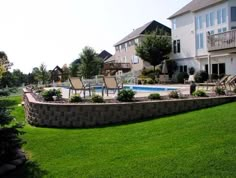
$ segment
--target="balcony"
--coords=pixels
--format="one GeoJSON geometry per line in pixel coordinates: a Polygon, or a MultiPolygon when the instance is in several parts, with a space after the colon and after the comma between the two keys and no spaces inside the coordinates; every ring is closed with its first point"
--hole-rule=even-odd
{"type": "Polygon", "coordinates": [[[228,31],[226,32],[213,35],[208,35],[207,38],[207,43],[208,51],[211,52],[222,50],[230,49],[235,48],[236,48],[236,30],[231,30],[233,31],[228,31]]]}

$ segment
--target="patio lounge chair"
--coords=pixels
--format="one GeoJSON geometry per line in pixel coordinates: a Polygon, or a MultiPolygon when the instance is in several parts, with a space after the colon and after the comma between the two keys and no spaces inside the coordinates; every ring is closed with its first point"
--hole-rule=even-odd
{"type": "Polygon", "coordinates": [[[224,88],[227,89],[227,85],[231,91],[231,87],[234,88],[235,88],[236,84],[235,86],[236,79],[236,75],[232,76],[229,76],[226,82],[225,83],[224,88]]]}
{"type": "Polygon", "coordinates": [[[112,90],[114,94],[115,93],[117,89],[118,91],[123,88],[123,83],[119,84],[118,83],[116,77],[103,77],[104,85],[102,89],[102,94],[104,97],[104,91],[105,89],[108,97],[109,90],[112,90]]]}
{"type": "Polygon", "coordinates": [[[75,91],[75,95],[77,90],[78,90],[82,92],[83,90],[84,99],[85,97],[85,92],[88,91],[89,91],[89,96],[91,96],[91,89],[90,85],[87,86],[83,84],[82,80],[78,77],[73,77],[69,78],[69,81],[71,85],[69,89],[69,98],[70,96],[71,90],[73,93],[73,89],[75,91]]]}
{"type": "Polygon", "coordinates": [[[215,88],[216,87],[226,87],[226,82],[229,76],[230,75],[226,75],[218,81],[217,82],[213,82],[199,83],[196,85],[199,87],[206,87],[206,90],[208,90],[208,87],[213,87],[213,91],[215,88]]]}

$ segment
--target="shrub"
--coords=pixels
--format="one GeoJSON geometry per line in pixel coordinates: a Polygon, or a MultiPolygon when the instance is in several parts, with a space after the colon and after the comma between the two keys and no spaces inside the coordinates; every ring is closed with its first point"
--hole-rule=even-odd
{"type": "Polygon", "coordinates": [[[11,93],[7,90],[0,90],[0,97],[5,96],[9,96],[10,94],[11,93]]]}
{"type": "Polygon", "coordinates": [[[154,84],[155,83],[154,80],[152,80],[152,79],[148,81],[148,84],[154,84]]]}
{"type": "Polygon", "coordinates": [[[120,101],[128,102],[133,100],[135,93],[134,91],[130,89],[126,89],[125,91],[125,89],[118,92],[117,100],[120,101]]]}
{"type": "Polygon", "coordinates": [[[3,105],[5,105],[2,101],[0,104],[0,148],[0,165],[3,163],[5,163],[13,159],[15,159],[15,153],[16,149],[20,148],[24,142],[23,142],[19,136],[19,135],[23,134],[23,132],[17,129],[19,129],[23,127],[23,125],[22,124],[14,122],[12,122],[14,118],[11,116],[9,110],[3,105]]]}
{"type": "Polygon", "coordinates": [[[220,87],[216,87],[215,89],[215,93],[218,95],[225,95],[225,93],[224,89],[220,87]]]}
{"type": "Polygon", "coordinates": [[[178,72],[177,78],[177,82],[180,83],[184,83],[184,80],[187,79],[188,79],[189,75],[185,72],[180,72],[179,74],[178,72]]]}
{"type": "Polygon", "coordinates": [[[194,91],[192,95],[198,97],[206,97],[207,96],[205,91],[203,90],[198,90],[194,91]]]}
{"type": "Polygon", "coordinates": [[[104,100],[102,96],[95,94],[92,96],[92,102],[97,103],[104,103],[104,100]]]}
{"type": "Polygon", "coordinates": [[[177,91],[172,91],[169,93],[169,97],[172,98],[179,98],[179,95],[177,91]]]}
{"type": "Polygon", "coordinates": [[[153,93],[149,95],[148,98],[148,99],[155,100],[159,100],[160,98],[160,94],[158,93],[153,93]]]}
{"type": "Polygon", "coordinates": [[[216,80],[220,77],[216,74],[211,74],[211,78],[212,80],[216,80]]]}
{"type": "Polygon", "coordinates": [[[60,99],[62,97],[60,89],[49,89],[51,90],[46,90],[42,92],[42,96],[45,101],[54,101],[53,96],[56,96],[57,99],[60,99]]]}
{"type": "Polygon", "coordinates": [[[190,67],[189,69],[189,73],[190,75],[194,75],[195,71],[194,67],[190,67]]]}
{"type": "Polygon", "coordinates": [[[205,71],[201,71],[203,70],[199,71],[195,74],[194,78],[195,76],[195,82],[200,83],[201,83],[205,82],[208,78],[208,73],[205,71]]]}
{"type": "Polygon", "coordinates": [[[70,98],[70,102],[78,103],[76,102],[82,102],[82,97],[79,95],[74,95],[70,98]]]}

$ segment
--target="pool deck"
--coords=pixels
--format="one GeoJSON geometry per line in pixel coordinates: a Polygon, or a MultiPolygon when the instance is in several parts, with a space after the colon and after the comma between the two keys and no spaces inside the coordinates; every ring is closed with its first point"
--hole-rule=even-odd
{"type": "MultiPolygon", "coordinates": [[[[190,92],[190,85],[188,84],[160,84],[156,85],[144,85],[147,86],[155,87],[153,86],[162,87],[172,87],[176,88],[183,94],[189,94],[190,92]]],[[[164,96],[168,95],[171,91],[157,91],[153,92],[136,92],[135,98],[141,97],[145,97],[149,96],[150,93],[158,93],[162,96],[164,96]]],[[[69,89],[65,88],[60,88],[62,92],[62,97],[65,98],[69,98],[69,89]]],[[[104,92],[104,99],[111,99],[116,97],[118,92],[114,93],[111,92],[107,97],[106,92],[104,92]]],[[[77,92],[79,95],[79,92],[82,97],[83,95],[83,93],[78,91],[77,92]]],[[[96,92],[96,94],[101,95],[103,94],[100,92],[96,92]]],[[[86,97],[90,95],[89,94],[86,90],[86,97]]],[[[56,86],[55,88],[57,88],[56,86]]]]}

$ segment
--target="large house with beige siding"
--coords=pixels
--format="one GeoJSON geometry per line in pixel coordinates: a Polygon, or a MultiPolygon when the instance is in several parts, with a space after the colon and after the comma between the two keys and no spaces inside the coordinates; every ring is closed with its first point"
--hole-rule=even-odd
{"type": "Polygon", "coordinates": [[[236,74],[236,0],[192,0],[192,1],[168,18],[172,21],[172,37],[173,49],[171,58],[176,60],[180,72],[188,72],[188,68],[193,67],[197,70],[204,70],[211,74],[236,74]]]}
{"type": "Polygon", "coordinates": [[[154,21],[149,22],[133,31],[129,34],[119,41],[114,45],[115,49],[115,54],[111,57],[105,61],[104,68],[108,71],[113,69],[114,72],[118,72],[118,73],[130,71],[136,71],[141,70],[145,67],[150,66],[150,64],[144,61],[136,55],[136,53],[135,46],[139,44],[142,40],[146,33],[149,33],[154,31],[158,29],[162,29],[169,34],[171,34],[171,29],[164,25],[158,22],[153,20],[154,21]]]}

